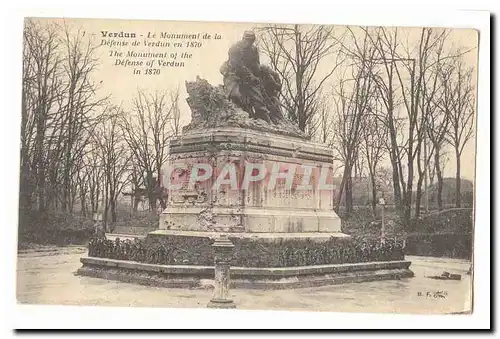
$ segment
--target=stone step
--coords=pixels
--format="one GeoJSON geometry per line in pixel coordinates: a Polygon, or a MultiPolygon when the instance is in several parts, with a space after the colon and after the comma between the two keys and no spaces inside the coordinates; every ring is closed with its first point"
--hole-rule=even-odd
{"type": "MultiPolygon", "coordinates": [[[[322,286],[385,280],[397,280],[414,277],[414,273],[409,268],[411,261],[386,261],[384,262],[373,262],[346,264],[317,265],[297,267],[262,267],[258,268],[244,267],[231,267],[231,287],[242,289],[277,290],[318,287],[322,286]]],[[[76,271],[77,275],[114,280],[130,283],[169,288],[211,288],[213,284],[214,268],[210,266],[182,265],[166,265],[148,264],[131,261],[91,257],[79,258],[83,266],[76,271]]]]}

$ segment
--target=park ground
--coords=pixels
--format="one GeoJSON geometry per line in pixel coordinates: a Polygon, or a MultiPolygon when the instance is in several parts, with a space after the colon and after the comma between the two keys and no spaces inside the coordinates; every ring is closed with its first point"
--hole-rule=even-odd
{"type": "MultiPolygon", "coordinates": [[[[442,313],[455,313],[471,311],[471,276],[466,274],[470,267],[470,261],[459,259],[407,256],[406,259],[412,261],[411,270],[415,273],[415,277],[401,280],[356,283],[315,288],[284,290],[252,290],[234,289],[229,292],[239,309],[283,310],[353,312],[442,313]],[[429,275],[440,275],[444,271],[461,274],[462,280],[458,281],[429,279],[429,275]]],[[[75,271],[81,266],[79,259],[86,254],[87,249],[82,246],[57,247],[53,246],[39,246],[19,252],[17,266],[17,301],[22,304],[79,305],[192,308],[205,307],[211,298],[212,290],[171,289],[145,286],[74,275],[75,271]]]]}

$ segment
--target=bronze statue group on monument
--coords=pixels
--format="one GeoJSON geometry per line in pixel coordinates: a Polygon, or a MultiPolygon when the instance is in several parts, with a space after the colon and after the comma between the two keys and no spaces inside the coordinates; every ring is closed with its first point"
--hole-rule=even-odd
{"type": "Polygon", "coordinates": [[[228,60],[221,66],[220,71],[224,78],[224,85],[228,98],[234,103],[245,111],[249,113],[251,118],[261,119],[269,123],[279,123],[283,118],[278,97],[282,86],[278,73],[270,68],[269,66],[260,64],[259,52],[257,48],[254,44],[255,40],[255,33],[252,31],[245,31],[242,40],[231,46],[228,53],[228,60]]]}
{"type": "Polygon", "coordinates": [[[282,87],[282,82],[278,73],[267,65],[261,64],[258,50],[255,44],[256,37],[254,31],[245,31],[241,40],[233,44],[228,50],[228,58],[220,67],[220,72],[223,77],[223,84],[216,87],[211,85],[207,80],[197,77],[196,81],[186,81],[186,89],[189,96],[187,102],[191,110],[191,122],[183,128],[184,132],[208,128],[231,127],[245,128],[306,139],[308,138],[293,122],[285,118],[282,112],[279,98],[282,87]]]}

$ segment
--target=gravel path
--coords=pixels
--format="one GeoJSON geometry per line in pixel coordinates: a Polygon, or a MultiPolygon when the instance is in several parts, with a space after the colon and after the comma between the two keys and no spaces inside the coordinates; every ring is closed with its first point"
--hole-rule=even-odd
{"type": "MultiPolygon", "coordinates": [[[[470,309],[471,279],[466,273],[470,266],[469,262],[462,260],[438,258],[407,256],[407,260],[413,261],[411,267],[415,274],[414,278],[392,281],[356,283],[324,287],[278,291],[242,290],[232,290],[231,294],[238,308],[247,309],[267,309],[357,312],[442,313],[462,312],[470,309]],[[444,271],[461,274],[462,281],[445,281],[425,278],[430,275],[439,275],[444,271]],[[441,298],[436,292],[442,292],[441,298]]],[[[17,271],[17,299],[19,303],[39,304],[125,306],[152,307],[205,307],[211,297],[211,290],[170,289],[150,287],[86,277],[75,276],[74,272],[81,266],[79,258],[87,253],[84,247],[44,247],[39,249],[24,250],[19,253],[17,271]]]]}

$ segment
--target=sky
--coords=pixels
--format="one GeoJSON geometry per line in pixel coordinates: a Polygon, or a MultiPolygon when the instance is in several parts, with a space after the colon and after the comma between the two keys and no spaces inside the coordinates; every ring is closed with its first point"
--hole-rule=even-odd
{"type": "MultiPolygon", "coordinates": [[[[98,46],[97,53],[100,57],[100,66],[93,76],[94,80],[100,84],[98,95],[106,96],[110,94],[114,103],[121,105],[125,110],[130,107],[131,101],[138,89],[143,89],[149,92],[179,88],[180,96],[181,124],[187,124],[190,119],[190,110],[184,99],[188,96],[185,91],[185,81],[194,81],[198,76],[207,80],[213,85],[222,84],[222,76],[219,71],[219,67],[227,58],[227,51],[231,45],[241,39],[242,34],[246,30],[255,28],[259,24],[239,23],[220,23],[134,20],[100,19],[47,19],[37,18],[42,23],[54,22],[66,26],[75,34],[80,28],[80,34],[91,38],[92,43],[98,46]],[[126,55],[129,50],[137,52],[177,52],[176,62],[185,62],[185,67],[161,67],[159,75],[133,74],[133,67],[116,66],[116,56],[110,57],[111,50],[126,55]],[[149,34],[156,34],[156,38],[147,41],[174,41],[158,38],[161,33],[174,34],[210,34],[212,39],[200,39],[202,46],[198,48],[148,47],[142,45],[149,34]],[[103,38],[103,32],[112,33],[136,33],[136,39],[103,38]],[[104,39],[112,39],[116,41],[130,41],[128,46],[112,47],[101,44],[104,39]],[[180,52],[192,53],[192,57],[188,59],[180,59],[180,52]],[[140,45],[134,47],[129,45],[134,40],[139,40],[140,45]],[[213,39],[216,34],[220,35],[221,39],[213,39]]],[[[449,37],[449,46],[476,50],[467,54],[466,62],[472,66],[477,65],[477,32],[473,30],[461,29],[454,29],[449,37]]],[[[462,177],[473,181],[474,175],[475,143],[472,139],[464,149],[462,157],[462,177]]],[[[448,155],[449,160],[445,167],[444,172],[444,177],[454,177],[456,169],[454,153],[450,150],[448,155]]],[[[401,30],[407,36],[409,40],[418,38],[419,28],[406,28],[401,30]]],[[[318,69],[319,74],[328,72],[332,61],[326,60],[318,69]]],[[[335,85],[327,82],[324,87],[335,85]]],[[[265,64],[265,59],[262,55],[262,59],[265,64]]]]}

